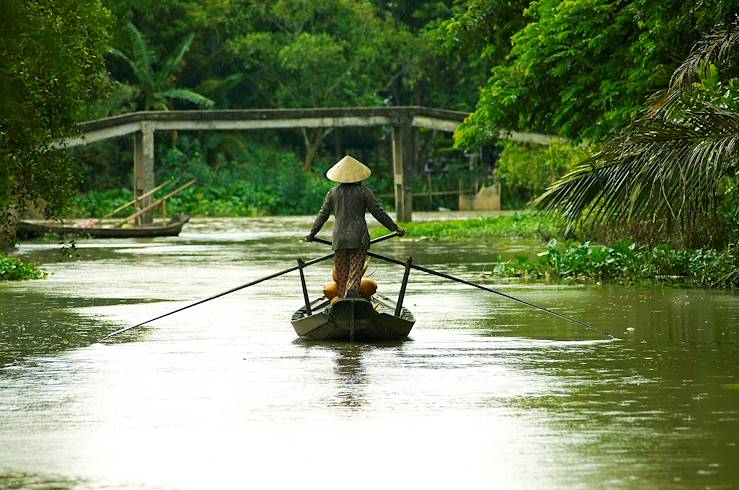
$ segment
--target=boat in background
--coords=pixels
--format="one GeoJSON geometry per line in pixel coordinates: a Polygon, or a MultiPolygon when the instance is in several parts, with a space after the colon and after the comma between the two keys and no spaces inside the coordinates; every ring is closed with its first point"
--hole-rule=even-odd
{"type": "Polygon", "coordinates": [[[198,179],[193,179],[152,203],[148,203],[153,197],[156,192],[174,182],[170,179],[143,194],[120,206],[100,219],[92,219],[84,221],[73,226],[68,226],[61,223],[20,221],[17,225],[16,236],[21,239],[32,239],[48,234],[54,234],[62,236],[76,236],[88,238],[137,238],[171,236],[178,236],[182,228],[190,219],[189,215],[175,214],[167,221],[167,201],[172,197],[195,184],[198,179]],[[135,212],[129,216],[106,226],[102,225],[103,221],[129,208],[133,208],[135,212]],[[161,209],[161,219],[159,223],[152,222],[154,209],[161,209]]]}
{"type": "Polygon", "coordinates": [[[28,239],[37,238],[47,234],[52,234],[90,238],[136,238],[170,236],[178,236],[183,227],[190,219],[190,215],[174,215],[168,221],[164,222],[125,227],[126,226],[116,227],[96,226],[88,227],[70,226],[52,222],[37,222],[21,221],[17,223],[16,236],[20,239],[28,239]]]}

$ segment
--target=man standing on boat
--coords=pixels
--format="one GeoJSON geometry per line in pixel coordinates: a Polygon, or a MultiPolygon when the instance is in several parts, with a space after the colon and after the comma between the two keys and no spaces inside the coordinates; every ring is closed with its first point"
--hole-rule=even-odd
{"type": "Polygon", "coordinates": [[[327,178],[339,184],[328,192],[311,230],[305,241],[312,241],[333,212],[335,219],[332,244],[335,255],[335,265],[339,297],[357,296],[370,239],[364,213],[369,211],[375,219],[388,229],[397,232],[398,236],[404,236],[405,230],[398,226],[380,205],[372,191],[361,183],[371,175],[371,169],[352,157],[347,155],[327,171],[327,178]]]}

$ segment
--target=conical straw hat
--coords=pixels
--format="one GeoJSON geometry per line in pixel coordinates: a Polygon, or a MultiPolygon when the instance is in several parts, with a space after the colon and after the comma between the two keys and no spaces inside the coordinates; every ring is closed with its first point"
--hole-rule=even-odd
{"type": "Polygon", "coordinates": [[[326,175],[329,180],[340,183],[354,183],[362,181],[368,178],[371,174],[371,170],[366,166],[351,156],[347,155],[329,169],[326,175]]]}

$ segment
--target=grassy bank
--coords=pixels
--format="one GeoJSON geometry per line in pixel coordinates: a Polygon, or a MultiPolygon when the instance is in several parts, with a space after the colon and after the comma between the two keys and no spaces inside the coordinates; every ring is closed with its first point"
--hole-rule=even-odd
{"type": "MultiPolygon", "coordinates": [[[[219,155],[214,163],[207,156],[208,150],[201,141],[182,135],[171,146],[161,145],[157,158],[155,182],[162,182],[169,179],[177,181],[155,195],[161,196],[192,179],[197,179],[197,184],[174,196],[167,203],[168,214],[179,213],[202,217],[233,217],[275,215],[296,215],[317,213],[327,192],[335,184],[324,177],[325,171],[335,162],[325,159],[318,161],[311,171],[303,171],[301,158],[291,150],[255,142],[240,146],[231,160],[219,155]]],[[[128,173],[125,179],[102,179],[91,170],[88,176],[89,183],[82,193],[74,198],[67,217],[101,217],[134,198],[128,173]],[[105,192],[94,189],[109,188],[105,192]]],[[[392,186],[388,162],[376,162],[376,174],[371,178],[370,187],[377,193],[389,192],[392,186]]]]}
{"type": "MultiPolygon", "coordinates": [[[[555,218],[532,212],[524,212],[511,215],[505,215],[465,219],[404,223],[408,236],[416,238],[447,239],[483,239],[497,237],[538,238],[544,242],[558,235],[558,227],[555,218]]],[[[372,234],[373,239],[386,233],[385,229],[375,229],[372,234]]]]}
{"type": "MultiPolygon", "coordinates": [[[[675,249],[668,245],[652,247],[641,246],[631,241],[618,243],[608,246],[584,242],[562,241],[556,219],[542,214],[525,212],[512,215],[479,218],[404,224],[410,238],[454,239],[523,238],[542,240],[542,247],[537,255],[517,255],[514,259],[498,262],[492,274],[498,277],[515,277],[530,280],[596,282],[612,282],[628,284],[645,283],[700,287],[729,288],[739,287],[739,243],[731,243],[720,249],[675,249]]],[[[386,234],[384,229],[375,229],[372,238],[386,234]]]]}

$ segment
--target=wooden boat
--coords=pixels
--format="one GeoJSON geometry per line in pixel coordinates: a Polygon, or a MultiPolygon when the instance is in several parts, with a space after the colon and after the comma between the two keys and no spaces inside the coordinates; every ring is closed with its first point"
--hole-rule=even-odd
{"type": "Polygon", "coordinates": [[[132,227],[77,227],[45,222],[40,223],[20,221],[17,226],[16,234],[18,238],[36,238],[48,233],[52,233],[60,235],[71,235],[89,238],[135,238],[169,236],[177,236],[191,217],[187,215],[175,215],[167,223],[156,223],[132,227]]]}
{"type": "Polygon", "coordinates": [[[326,298],[321,298],[310,303],[310,315],[305,305],[293,314],[291,321],[296,333],[302,338],[314,340],[343,340],[372,341],[406,339],[415,322],[415,317],[407,308],[401,307],[398,315],[396,315],[397,303],[389,298],[376,294],[369,300],[361,297],[341,299],[332,305],[326,298]]]}

